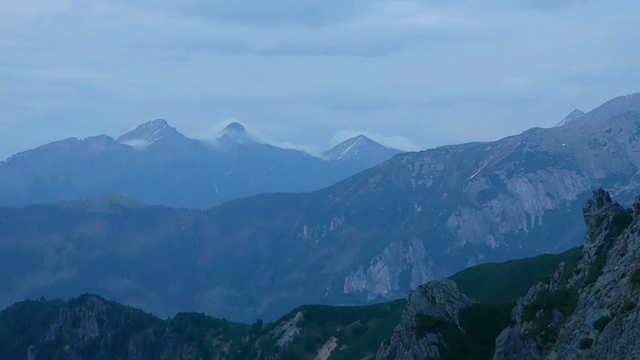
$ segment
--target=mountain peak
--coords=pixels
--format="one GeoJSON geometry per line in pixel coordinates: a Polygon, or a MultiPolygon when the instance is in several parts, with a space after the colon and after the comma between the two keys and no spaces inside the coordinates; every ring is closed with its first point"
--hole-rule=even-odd
{"type": "Polygon", "coordinates": [[[564,118],[557,126],[560,126],[565,125],[586,114],[582,111],[578,109],[575,109],[572,111],[566,116],[564,118]]]}
{"type": "Polygon", "coordinates": [[[156,119],[140,125],[133,130],[119,137],[117,140],[121,143],[132,146],[147,146],[165,137],[179,134],[176,129],[172,127],[163,119],[156,119]]]}
{"type": "Polygon", "coordinates": [[[169,126],[165,119],[159,118],[154,120],[149,121],[142,125],[154,126],[161,127],[167,127],[169,126]]]}
{"type": "Polygon", "coordinates": [[[226,126],[221,132],[224,133],[232,132],[235,133],[246,133],[246,131],[245,127],[241,124],[237,122],[232,122],[226,126]]]}
{"type": "Polygon", "coordinates": [[[366,136],[361,134],[357,136],[347,140],[348,141],[352,141],[361,143],[364,142],[368,142],[375,143],[375,142],[366,136]]]}
{"type": "Polygon", "coordinates": [[[244,126],[237,122],[232,122],[219,132],[220,136],[217,141],[228,142],[234,144],[253,144],[254,141],[246,130],[244,126]]]}
{"type": "Polygon", "coordinates": [[[373,154],[384,153],[380,158],[386,158],[391,157],[393,154],[401,152],[398,150],[388,148],[372,140],[364,135],[361,134],[346,140],[340,143],[331,149],[323,153],[324,158],[331,161],[335,161],[359,158],[363,156],[369,157],[373,154]]]}

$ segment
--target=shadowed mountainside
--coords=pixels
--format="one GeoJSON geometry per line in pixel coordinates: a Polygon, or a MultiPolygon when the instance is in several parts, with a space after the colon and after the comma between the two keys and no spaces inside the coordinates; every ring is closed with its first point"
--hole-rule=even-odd
{"type": "MultiPolygon", "coordinates": [[[[164,321],[141,310],[106,300],[98,296],[87,294],[68,301],[39,299],[17,303],[0,312],[0,358],[11,359],[29,357],[53,359],[71,358],[80,359],[112,358],[149,359],[202,358],[221,359],[372,359],[381,343],[389,345],[394,328],[401,320],[401,312],[408,302],[404,299],[382,304],[355,307],[345,306],[307,305],[298,307],[274,322],[268,323],[258,320],[249,325],[211,317],[198,313],[180,313],[164,321]]],[[[550,273],[563,261],[575,262],[581,249],[575,249],[559,255],[545,255],[530,259],[472,267],[452,277],[468,295],[476,299],[484,293],[483,286],[493,280],[492,300],[499,303],[506,302],[512,303],[519,296],[526,295],[526,289],[550,273]],[[517,282],[519,290],[514,291],[510,285],[517,282]]],[[[491,309],[501,309],[505,306],[484,304],[491,309]]],[[[502,314],[502,310],[494,310],[490,314],[502,314]]]]}

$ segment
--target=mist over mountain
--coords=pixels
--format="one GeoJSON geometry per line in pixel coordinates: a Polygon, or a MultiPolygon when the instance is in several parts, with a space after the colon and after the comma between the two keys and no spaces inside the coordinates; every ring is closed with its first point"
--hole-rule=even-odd
{"type": "MultiPolygon", "coordinates": [[[[84,199],[114,192],[148,203],[182,207],[208,207],[237,198],[261,193],[282,192],[300,192],[320,189],[381,162],[402,151],[386,148],[368,139],[367,147],[355,146],[351,155],[342,159],[318,158],[301,151],[285,149],[256,142],[239,123],[230,123],[215,141],[201,141],[186,137],[161,118],[143,124],[116,139],[103,135],[83,139],[69,138],[14,155],[0,164],[0,205],[20,205],[84,199]]],[[[352,144],[352,139],[345,142],[352,144]]]]}
{"type": "MultiPolygon", "coordinates": [[[[130,206],[128,201],[89,203],[71,203],[2,209],[1,242],[2,271],[7,275],[1,301],[6,304],[26,296],[74,296],[80,291],[91,291],[163,314],[184,310],[198,310],[234,319],[273,318],[300,303],[358,304],[397,298],[424,282],[446,276],[474,264],[517,258],[548,252],[558,252],[580,244],[583,234],[581,206],[596,186],[610,188],[615,199],[626,205],[638,191],[637,175],[640,163],[640,94],[613,99],[564,126],[532,130],[494,142],[464,144],[396,155],[383,163],[322,190],[298,194],[264,194],[232,201],[205,211],[177,210],[161,207],[130,206]],[[25,258],[17,265],[13,259],[25,258]]],[[[52,146],[94,150],[84,142],[73,140],[52,146]]],[[[120,150],[125,146],[102,136],[100,144],[120,150]]],[[[248,151],[246,147],[229,141],[232,151],[248,151]]],[[[148,150],[162,143],[162,138],[148,145],[148,150]]],[[[177,156],[174,152],[159,154],[177,156]]]]}

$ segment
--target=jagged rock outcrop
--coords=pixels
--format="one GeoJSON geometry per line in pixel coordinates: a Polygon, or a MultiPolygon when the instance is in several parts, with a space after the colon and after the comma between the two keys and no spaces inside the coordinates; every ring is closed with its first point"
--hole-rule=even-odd
{"type": "Polygon", "coordinates": [[[624,212],[624,208],[620,204],[613,202],[608,192],[601,188],[594,191],[594,196],[583,207],[583,216],[587,228],[587,232],[583,249],[584,263],[591,263],[595,257],[608,249],[614,239],[613,233],[621,231],[619,224],[612,221],[604,221],[608,219],[613,219],[620,214],[624,212]]]}
{"type": "MultiPolygon", "coordinates": [[[[496,339],[496,352],[494,359],[517,359],[528,360],[539,359],[544,349],[545,343],[545,337],[549,335],[547,329],[539,329],[539,323],[532,321],[523,321],[523,318],[530,320],[528,316],[524,313],[530,311],[531,304],[535,302],[539,294],[555,293],[560,290],[562,278],[566,275],[566,265],[562,263],[559,268],[553,275],[548,284],[540,283],[531,288],[526,295],[517,302],[512,312],[515,325],[504,330],[496,339]]],[[[563,320],[563,314],[559,311],[552,310],[549,314],[544,314],[549,327],[557,326],[563,320]]],[[[540,316],[544,315],[540,312],[540,316]]]]}
{"type": "Polygon", "coordinates": [[[452,280],[434,281],[424,284],[408,294],[408,303],[403,313],[401,322],[396,328],[390,340],[382,345],[375,358],[381,360],[401,359],[406,360],[436,358],[441,357],[439,348],[448,346],[444,340],[442,334],[437,331],[432,331],[429,327],[423,328],[420,318],[442,320],[460,327],[459,314],[460,310],[474,303],[474,301],[459,291],[456,284],[452,280]]]}
{"type": "Polygon", "coordinates": [[[526,296],[520,299],[513,311],[514,325],[504,330],[496,340],[495,359],[640,359],[640,315],[637,304],[640,293],[640,224],[639,216],[640,198],[635,199],[634,210],[626,210],[612,200],[606,191],[598,189],[582,209],[587,229],[582,259],[574,271],[568,274],[562,265],[549,281],[540,283],[533,287],[526,296]]]}
{"type": "Polygon", "coordinates": [[[101,299],[96,296],[90,295],[86,295],[85,300],[77,306],[66,307],[60,310],[57,320],[51,325],[44,341],[52,341],[66,332],[71,331],[75,332],[79,342],[86,342],[98,336],[106,321],[108,305],[101,299]],[[70,330],[70,324],[75,325],[70,330]]]}
{"type": "MultiPolygon", "coordinates": [[[[519,299],[511,311],[511,325],[500,332],[500,326],[496,330],[494,360],[583,359],[640,359],[640,311],[637,303],[640,299],[640,197],[636,198],[633,209],[626,209],[612,199],[608,192],[598,188],[583,207],[583,216],[587,227],[581,259],[561,263],[553,273],[530,288],[526,295],[519,299]]],[[[469,330],[472,325],[488,329],[495,325],[490,318],[468,318],[469,314],[479,314],[481,306],[491,306],[486,303],[476,303],[461,294],[450,280],[427,283],[410,294],[401,324],[397,326],[391,339],[380,346],[376,359],[417,359],[464,356],[483,359],[473,352],[479,342],[462,350],[455,347],[477,342],[479,334],[469,330]]],[[[501,326],[509,325],[506,321],[501,326]]]]}

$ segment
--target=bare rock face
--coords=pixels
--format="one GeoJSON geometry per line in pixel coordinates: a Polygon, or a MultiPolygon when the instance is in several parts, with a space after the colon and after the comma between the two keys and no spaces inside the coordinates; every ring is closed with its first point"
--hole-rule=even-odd
{"type": "Polygon", "coordinates": [[[418,329],[418,322],[419,316],[425,316],[454,324],[459,327],[459,311],[475,302],[459,291],[456,284],[450,280],[442,281],[432,281],[421,286],[409,293],[407,305],[403,313],[401,323],[397,326],[391,339],[380,347],[375,359],[385,360],[398,359],[406,360],[436,358],[440,357],[439,346],[447,347],[442,335],[436,331],[426,330],[423,335],[418,329]]]}
{"type": "Polygon", "coordinates": [[[78,307],[69,307],[63,308],[60,312],[57,320],[50,328],[46,337],[46,341],[53,340],[68,328],[70,323],[75,325],[72,331],[76,332],[81,342],[85,342],[97,337],[100,333],[102,327],[106,321],[107,306],[104,301],[96,296],[88,295],[86,301],[78,307]]]}
{"type": "Polygon", "coordinates": [[[639,359],[640,354],[640,312],[637,305],[640,293],[640,222],[638,218],[640,198],[635,199],[634,211],[624,209],[612,200],[606,191],[598,188],[583,209],[587,230],[582,259],[573,273],[567,274],[562,265],[548,283],[540,283],[530,289],[529,293],[519,300],[512,314],[516,324],[504,330],[497,338],[494,359],[639,359]]]}
{"type": "Polygon", "coordinates": [[[587,233],[585,237],[585,242],[583,250],[584,262],[591,262],[594,257],[606,250],[614,239],[612,235],[615,231],[620,231],[619,226],[611,221],[615,217],[625,210],[617,203],[613,202],[609,194],[601,188],[594,191],[593,198],[587,201],[583,208],[583,215],[587,228],[587,233]]]}
{"type": "MultiPolygon", "coordinates": [[[[587,275],[575,285],[580,287],[576,310],[560,329],[557,344],[548,352],[547,359],[585,358],[602,359],[640,359],[640,312],[637,303],[640,298],[640,225],[637,212],[624,211],[604,219],[600,227],[609,225],[612,230],[608,237],[600,235],[590,248],[585,243],[585,256],[579,266],[587,275]],[[589,259],[587,251],[594,248],[602,251],[589,259]]],[[[633,208],[640,209],[640,202],[637,198],[633,208]]],[[[580,279],[580,274],[574,277],[580,279]]]]}
{"type": "Polygon", "coordinates": [[[553,293],[558,291],[561,285],[561,281],[565,274],[565,264],[562,263],[552,277],[548,284],[540,283],[531,288],[525,296],[518,300],[512,312],[515,325],[504,330],[496,339],[496,351],[494,357],[495,360],[503,360],[512,359],[531,360],[540,358],[544,350],[546,339],[549,334],[549,329],[539,329],[539,322],[535,321],[546,315],[548,319],[547,327],[560,323],[563,319],[562,313],[558,311],[553,311],[549,314],[538,311],[533,319],[524,314],[530,311],[531,306],[541,294],[553,293]]]}

